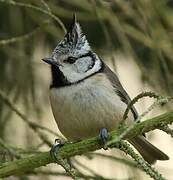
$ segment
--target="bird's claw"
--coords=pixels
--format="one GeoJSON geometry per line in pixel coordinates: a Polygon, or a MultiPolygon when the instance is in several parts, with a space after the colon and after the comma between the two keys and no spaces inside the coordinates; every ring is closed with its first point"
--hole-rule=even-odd
{"type": "MultiPolygon", "coordinates": [[[[106,128],[102,128],[99,133],[99,137],[98,138],[100,142],[100,143],[105,145],[108,139],[108,132],[106,128]]],[[[105,150],[108,148],[104,148],[105,150]]]]}
{"type": "Polygon", "coordinates": [[[57,157],[56,156],[59,150],[62,146],[64,146],[65,143],[66,142],[60,139],[55,139],[55,144],[53,144],[51,150],[50,149],[50,154],[53,159],[57,160],[57,157]]]}

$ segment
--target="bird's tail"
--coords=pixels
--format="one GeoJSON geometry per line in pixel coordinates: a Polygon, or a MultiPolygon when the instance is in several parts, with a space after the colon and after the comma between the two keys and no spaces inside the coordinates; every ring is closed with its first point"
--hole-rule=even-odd
{"type": "Polygon", "coordinates": [[[155,163],[157,159],[158,160],[167,160],[170,158],[167,155],[160,150],[145,139],[146,138],[142,136],[138,136],[128,141],[138,150],[138,152],[141,154],[145,161],[146,161],[151,164],[155,163]]]}

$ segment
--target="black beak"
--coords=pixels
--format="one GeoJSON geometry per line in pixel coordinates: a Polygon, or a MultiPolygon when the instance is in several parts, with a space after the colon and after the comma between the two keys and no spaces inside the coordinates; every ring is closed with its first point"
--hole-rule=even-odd
{"type": "Polygon", "coordinates": [[[50,57],[51,58],[43,58],[42,60],[47,63],[51,65],[58,66],[56,67],[62,66],[62,65],[55,61],[50,57]]]}
{"type": "Polygon", "coordinates": [[[43,58],[42,60],[47,63],[51,65],[53,65],[53,61],[54,62],[52,58],[43,58]]]}

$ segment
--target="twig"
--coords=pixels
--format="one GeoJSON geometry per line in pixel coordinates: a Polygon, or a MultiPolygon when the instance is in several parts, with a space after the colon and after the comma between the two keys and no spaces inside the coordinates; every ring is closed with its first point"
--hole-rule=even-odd
{"type": "Polygon", "coordinates": [[[123,133],[119,134],[121,135],[117,137],[112,140],[107,142],[105,146],[105,148],[111,145],[111,143],[115,143],[119,141],[125,137],[135,126],[136,124],[140,122],[143,117],[145,116],[152,110],[157,106],[163,103],[166,103],[172,100],[173,98],[173,97],[166,97],[168,98],[163,98],[158,100],[152,104],[149,108],[138,117],[135,122],[126,129],[125,129],[123,133]]]}
{"type": "MultiPolygon", "coordinates": [[[[31,32],[28,33],[17,37],[15,37],[8,39],[0,40],[0,45],[2,45],[0,46],[9,44],[22,41],[26,40],[30,38],[41,30],[41,26],[39,27],[38,27],[31,32]]],[[[51,22],[45,21],[47,22],[43,23],[43,25],[47,25],[51,22]]]]}
{"type": "Polygon", "coordinates": [[[142,158],[137,154],[134,152],[133,147],[132,149],[128,143],[124,141],[120,141],[119,149],[123,151],[127,154],[128,154],[137,162],[141,169],[142,169],[151,177],[156,180],[165,180],[165,178],[157,171],[148,163],[142,158]]]}
{"type": "Polygon", "coordinates": [[[140,99],[144,97],[156,98],[157,99],[161,98],[162,97],[154,92],[143,92],[141,93],[134,98],[132,99],[134,100],[131,100],[126,109],[123,116],[123,122],[128,116],[129,111],[136,102],[140,99]]]}
{"type": "MultiPolygon", "coordinates": [[[[113,52],[113,45],[111,37],[109,33],[106,25],[105,24],[103,17],[102,18],[103,14],[100,12],[102,12],[99,8],[98,10],[97,4],[95,0],[90,0],[90,1],[92,5],[92,7],[94,10],[99,23],[102,28],[105,38],[107,47],[108,48],[110,52],[111,60],[114,70],[116,69],[115,64],[115,62],[113,52]]],[[[104,4],[103,6],[102,1],[98,2],[100,5],[101,8],[101,5],[104,10],[104,4]]]]}
{"type": "Polygon", "coordinates": [[[34,171],[28,172],[27,175],[32,175],[30,176],[37,175],[45,175],[58,176],[62,176],[69,177],[69,174],[68,174],[64,172],[53,171],[45,170],[36,170],[34,171]]]}
{"type": "Polygon", "coordinates": [[[45,1],[46,0],[40,0],[43,5],[47,8],[48,12],[51,12],[51,10],[49,6],[45,1]]]}
{"type": "Polygon", "coordinates": [[[20,156],[16,151],[13,150],[15,149],[13,149],[5,143],[3,139],[0,138],[0,143],[1,147],[2,147],[8,151],[11,156],[12,154],[12,157],[14,157],[18,159],[21,158],[21,154],[20,156]]]}
{"type": "MultiPolygon", "coordinates": [[[[55,160],[51,158],[50,153],[51,152],[40,152],[40,153],[17,160],[15,160],[11,162],[7,162],[0,165],[0,177],[6,177],[11,175],[15,175],[26,172],[31,171],[32,169],[47,165],[47,164],[55,162],[55,160]]],[[[60,148],[57,156],[63,158],[69,158],[76,155],[86,154],[86,153],[97,150],[103,148],[103,145],[99,144],[98,141],[98,137],[94,137],[96,138],[87,139],[76,143],[68,144],[67,144],[60,148]]],[[[143,122],[137,123],[133,128],[125,137],[127,140],[135,137],[141,134],[155,129],[159,129],[159,127],[173,123],[173,112],[169,112],[159,116],[146,120],[143,122]]],[[[114,131],[110,133],[109,134],[110,139],[118,137],[121,133],[122,132],[114,131]]],[[[114,143],[114,144],[110,146],[110,148],[113,146],[119,148],[119,143],[114,143]]]]}
{"type": "MultiPolygon", "coordinates": [[[[30,121],[26,116],[17,109],[18,108],[14,106],[13,103],[11,103],[9,99],[5,96],[3,92],[0,89],[0,97],[4,102],[6,104],[19,116],[22,120],[28,124],[30,128],[34,130],[34,132],[36,132],[40,138],[41,139],[49,146],[53,145],[52,144],[48,139],[45,134],[44,134],[37,130],[40,129],[41,129],[51,132],[51,130],[48,130],[48,128],[42,126],[30,121]]],[[[57,137],[60,137],[62,136],[59,136],[57,133],[57,137]]]]}
{"type": "Polygon", "coordinates": [[[74,169],[72,169],[70,165],[66,162],[64,162],[66,161],[62,159],[64,158],[59,157],[55,159],[58,161],[56,161],[57,163],[58,164],[62,166],[69,175],[70,176],[74,179],[77,180],[78,179],[76,173],[74,169]]]}
{"type": "Polygon", "coordinates": [[[173,139],[173,130],[172,129],[168,127],[168,125],[164,126],[161,126],[159,129],[165,132],[171,136],[173,139]]]}
{"type": "Polygon", "coordinates": [[[61,139],[64,139],[64,137],[63,137],[57,133],[50,129],[44,126],[39,125],[36,123],[30,121],[32,127],[38,129],[36,128],[43,130],[44,130],[52,134],[61,139]]]}
{"type": "Polygon", "coordinates": [[[47,11],[37,6],[31,4],[19,2],[17,2],[13,0],[7,0],[9,1],[5,0],[0,0],[1,3],[5,3],[10,5],[23,7],[27,8],[32,9],[45,14],[49,16],[55,20],[57,23],[58,21],[58,23],[64,32],[66,33],[66,29],[64,25],[60,19],[55,15],[51,12],[49,11],[47,11]]]}

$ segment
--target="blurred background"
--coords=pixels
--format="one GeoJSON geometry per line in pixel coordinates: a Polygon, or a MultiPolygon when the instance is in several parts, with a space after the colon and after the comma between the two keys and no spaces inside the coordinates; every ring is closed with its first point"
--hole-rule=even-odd
{"type": "MultiPolygon", "coordinates": [[[[143,91],[151,90],[162,95],[173,95],[173,0],[167,0],[86,0],[29,0],[17,1],[0,0],[0,112],[0,162],[4,162],[40,151],[49,150],[51,145],[60,133],[54,121],[49,102],[49,94],[50,72],[49,67],[40,60],[44,57],[49,56],[56,45],[63,37],[66,30],[71,22],[73,13],[76,13],[77,18],[93,49],[118,75],[123,85],[131,98],[143,91]]],[[[138,169],[132,160],[123,153],[115,149],[107,151],[101,150],[81,156],[72,158],[72,164],[84,179],[114,179],[118,180],[133,179],[141,180],[150,179],[145,173],[138,169]]],[[[170,137],[163,132],[157,130],[147,134],[148,139],[154,144],[170,156],[170,160],[165,162],[157,162],[155,168],[169,180],[173,179],[173,143],[170,137]]],[[[51,164],[46,167],[38,169],[25,175],[17,177],[11,177],[6,179],[34,180],[70,179],[61,167],[51,164]]],[[[154,101],[148,98],[144,98],[135,105],[140,115],[154,101]]],[[[171,105],[156,109],[145,118],[155,116],[171,109],[171,105]]]]}

